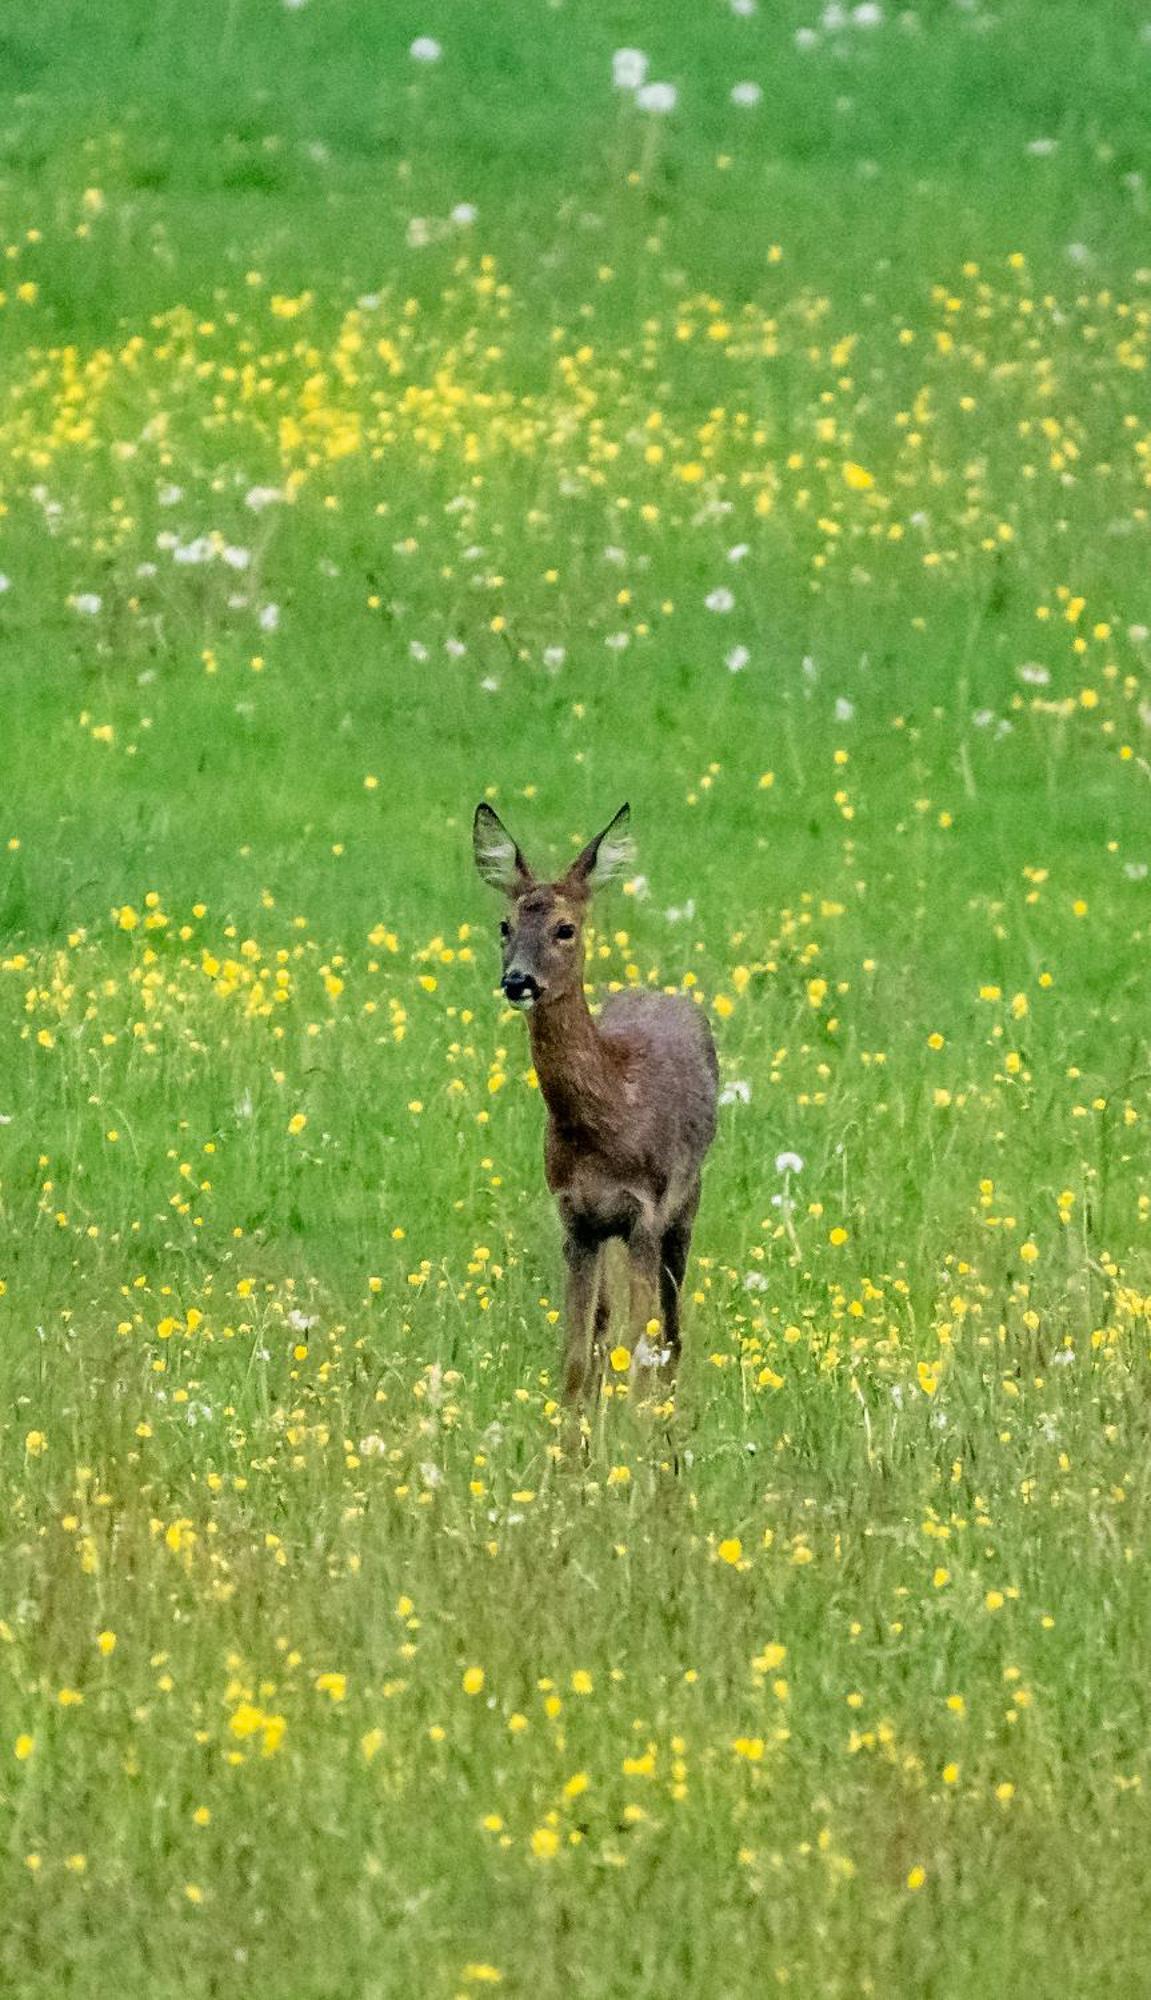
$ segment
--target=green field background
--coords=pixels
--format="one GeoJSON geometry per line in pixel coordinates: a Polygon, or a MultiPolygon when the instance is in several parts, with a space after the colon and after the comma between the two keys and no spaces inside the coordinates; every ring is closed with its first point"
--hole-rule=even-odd
{"type": "Polygon", "coordinates": [[[1106,1996],[1147,1991],[1151,1223],[1148,868],[1151,863],[1151,263],[1148,24],[1133,4],[726,5],[218,0],[45,4],[0,21],[0,1985],[22,1996],[457,1996],[1106,1996]],[[496,903],[472,869],[470,816],[488,798],[541,870],[560,867],[629,798],[637,871],[595,905],[587,984],[690,992],[714,1026],[724,1095],[687,1284],[684,1364],[674,1412],[640,1407],[611,1380],[576,1448],[558,1407],[562,1254],[541,1170],[543,1112],[523,1025],[499,1001],[496,903]],[[612,83],[621,48],[676,91],[665,113],[612,83]]]}

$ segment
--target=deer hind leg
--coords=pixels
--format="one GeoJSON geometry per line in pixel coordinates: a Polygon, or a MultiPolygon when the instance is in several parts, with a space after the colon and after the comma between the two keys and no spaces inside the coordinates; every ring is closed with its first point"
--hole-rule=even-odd
{"type": "Polygon", "coordinates": [[[600,1244],[579,1231],[568,1231],[564,1251],[567,1268],[566,1323],[563,1392],[568,1406],[576,1406],[583,1400],[592,1370],[593,1343],[602,1257],[600,1244]]]}
{"type": "Polygon", "coordinates": [[[657,1383],[662,1347],[658,1321],[661,1256],[661,1237],[644,1227],[636,1226],[629,1239],[629,1295],[632,1354],[631,1383],[636,1394],[647,1394],[657,1383]]]}
{"type": "Polygon", "coordinates": [[[669,1382],[674,1383],[681,1351],[680,1314],[681,1295],[689,1253],[699,1195],[699,1184],[697,1180],[686,1203],[664,1233],[662,1240],[659,1284],[664,1346],[668,1357],[664,1367],[669,1382]]]}

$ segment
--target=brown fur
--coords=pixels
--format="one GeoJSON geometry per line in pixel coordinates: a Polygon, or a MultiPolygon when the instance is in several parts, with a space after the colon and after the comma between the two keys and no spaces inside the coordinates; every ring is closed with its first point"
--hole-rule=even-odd
{"type": "Polygon", "coordinates": [[[632,990],[614,996],[594,1019],[584,994],[582,928],[592,890],[627,860],[626,806],[556,883],[539,882],[490,808],[481,805],[476,814],[475,850],[481,874],[510,897],[503,949],[505,991],[531,999],[529,1025],[534,1063],[548,1113],[544,1170],[564,1227],[568,1276],[564,1394],[572,1404],[583,1397],[601,1367],[611,1311],[605,1251],[611,1239],[622,1239],[628,1250],[633,1378],[655,1371],[672,1380],[680,1351],[680,1296],[700,1189],[700,1169],[715,1132],[717,1061],[710,1030],[699,1009],[686,998],[632,990]],[[649,1340],[644,1331],[653,1318],[661,1321],[660,1340],[649,1340]]]}

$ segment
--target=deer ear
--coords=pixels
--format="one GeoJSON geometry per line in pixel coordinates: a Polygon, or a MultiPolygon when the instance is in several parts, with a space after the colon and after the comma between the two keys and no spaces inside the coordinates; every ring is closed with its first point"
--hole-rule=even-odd
{"type": "Polygon", "coordinates": [[[481,876],[489,885],[510,895],[518,893],[534,879],[519,847],[490,806],[482,802],[476,809],[473,826],[473,849],[476,866],[481,876]]]}
{"type": "Polygon", "coordinates": [[[591,840],[568,870],[565,880],[571,887],[591,894],[635,865],[635,846],[630,831],[630,808],[626,802],[601,833],[591,840]]]}

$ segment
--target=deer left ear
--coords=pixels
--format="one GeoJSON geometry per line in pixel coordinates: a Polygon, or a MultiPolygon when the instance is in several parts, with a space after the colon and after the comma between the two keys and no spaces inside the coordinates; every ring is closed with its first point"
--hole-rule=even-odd
{"type": "Polygon", "coordinates": [[[630,831],[630,808],[626,802],[605,828],[587,845],[568,870],[564,880],[573,889],[591,893],[625,873],[635,865],[635,846],[630,831]]]}
{"type": "Polygon", "coordinates": [[[517,895],[530,886],[534,878],[518,845],[490,806],[482,802],[476,809],[473,825],[473,850],[476,866],[483,879],[493,887],[511,896],[517,895]]]}

